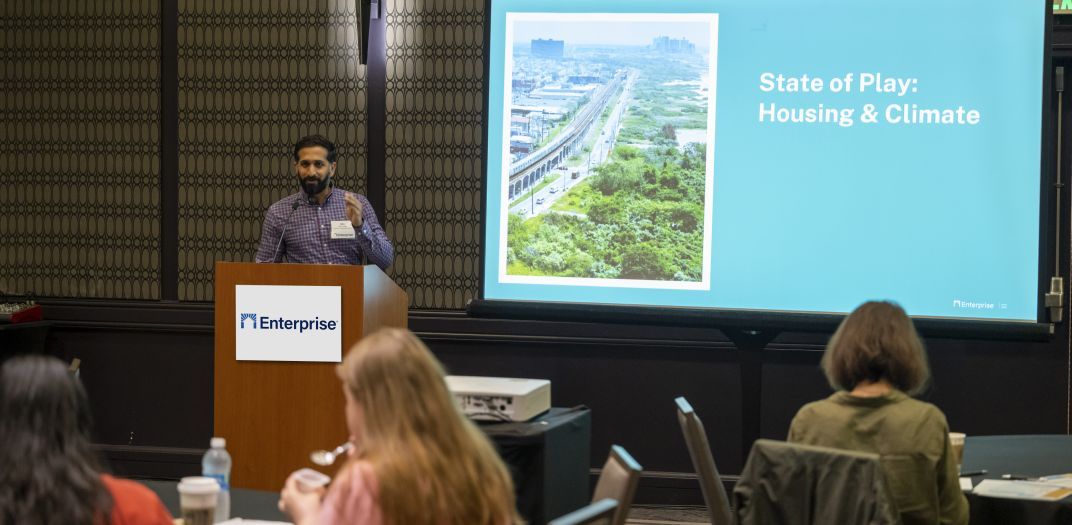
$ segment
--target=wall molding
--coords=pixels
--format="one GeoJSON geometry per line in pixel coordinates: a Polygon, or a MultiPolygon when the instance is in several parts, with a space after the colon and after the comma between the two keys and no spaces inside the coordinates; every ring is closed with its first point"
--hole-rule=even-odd
{"type": "Polygon", "coordinates": [[[42,299],[38,301],[42,306],[44,318],[54,322],[54,328],[109,329],[158,331],[201,332],[213,332],[213,309],[210,303],[183,303],[172,301],[136,301],[69,299],[42,299]]]}
{"type": "MultiPolygon", "coordinates": [[[[719,329],[662,326],[654,323],[649,325],[475,318],[459,311],[414,310],[409,314],[409,328],[429,342],[494,344],[499,343],[512,343],[583,346],[612,346],[632,348],[657,347],[661,350],[680,349],[734,351],[735,347],[719,329]]],[[[53,322],[54,329],[103,330],[192,333],[212,333],[214,329],[214,304],[201,302],[97,300],[45,298],[37,301],[42,305],[45,319],[53,322]]],[[[784,339],[770,344],[768,350],[822,351],[827,334],[789,334],[784,339]]]]}
{"type": "Polygon", "coordinates": [[[201,475],[201,459],[206,449],[146,446],[94,444],[93,448],[104,461],[107,470],[124,477],[142,479],[178,480],[186,476],[201,475]]]}

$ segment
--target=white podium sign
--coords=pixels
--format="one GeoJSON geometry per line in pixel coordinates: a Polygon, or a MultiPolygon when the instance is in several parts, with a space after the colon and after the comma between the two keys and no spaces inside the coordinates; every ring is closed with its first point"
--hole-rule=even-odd
{"type": "Polygon", "coordinates": [[[282,361],[341,362],[341,286],[331,286],[235,285],[235,325],[236,359],[240,361],[282,361]]]}

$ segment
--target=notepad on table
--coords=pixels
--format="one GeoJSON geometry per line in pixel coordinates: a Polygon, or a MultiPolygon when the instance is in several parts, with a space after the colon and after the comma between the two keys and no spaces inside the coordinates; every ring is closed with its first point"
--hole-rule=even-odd
{"type": "Polygon", "coordinates": [[[1068,488],[1072,488],[1072,474],[1060,474],[1054,475],[1040,477],[1037,481],[1044,483],[1068,488]]]}
{"type": "Polygon", "coordinates": [[[987,479],[974,487],[973,492],[977,495],[994,497],[1053,501],[1062,499],[1072,494],[1072,488],[1054,485],[1055,484],[1029,481],[999,480],[987,479]]]}

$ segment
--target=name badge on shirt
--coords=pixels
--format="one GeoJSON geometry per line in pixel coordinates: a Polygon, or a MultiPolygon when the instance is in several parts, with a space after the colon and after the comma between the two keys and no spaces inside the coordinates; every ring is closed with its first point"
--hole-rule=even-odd
{"type": "Polygon", "coordinates": [[[339,220],[337,221],[331,221],[331,239],[355,239],[356,234],[352,224],[349,220],[339,220]]]}

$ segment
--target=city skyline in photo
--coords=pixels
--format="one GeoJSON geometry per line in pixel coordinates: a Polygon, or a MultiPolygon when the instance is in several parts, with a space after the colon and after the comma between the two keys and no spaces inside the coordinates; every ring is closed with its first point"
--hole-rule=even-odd
{"type": "Polygon", "coordinates": [[[687,40],[699,49],[705,50],[709,49],[711,36],[710,25],[702,22],[648,22],[608,20],[595,19],[580,21],[556,21],[552,23],[545,21],[532,20],[518,21],[513,26],[513,45],[527,45],[533,40],[543,39],[562,40],[568,45],[581,46],[650,46],[655,38],[664,37],[687,40]],[[593,31],[593,24],[598,24],[599,30],[593,31]]]}

